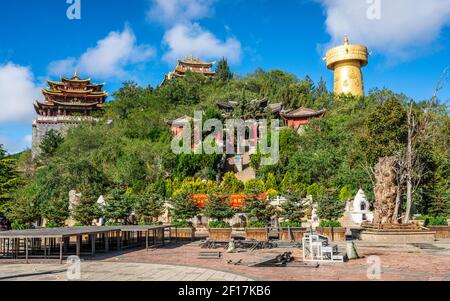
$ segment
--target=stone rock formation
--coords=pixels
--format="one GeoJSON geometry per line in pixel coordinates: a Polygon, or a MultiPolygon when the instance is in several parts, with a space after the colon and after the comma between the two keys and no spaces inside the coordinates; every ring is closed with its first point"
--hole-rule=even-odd
{"type": "Polygon", "coordinates": [[[390,224],[394,222],[394,215],[396,204],[396,193],[398,188],[396,182],[396,177],[394,169],[396,159],[393,157],[385,157],[380,159],[378,163],[375,167],[375,207],[374,224],[390,224]]]}

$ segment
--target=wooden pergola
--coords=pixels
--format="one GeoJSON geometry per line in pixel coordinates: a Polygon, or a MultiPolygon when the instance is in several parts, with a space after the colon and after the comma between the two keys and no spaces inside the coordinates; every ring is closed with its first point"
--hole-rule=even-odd
{"type": "Polygon", "coordinates": [[[41,258],[45,259],[58,258],[62,264],[64,255],[74,255],[78,256],[85,255],[95,256],[97,252],[108,253],[112,250],[119,251],[125,248],[137,247],[145,245],[145,248],[155,247],[159,244],[164,245],[167,237],[171,241],[170,233],[172,225],[165,225],[163,226],[128,226],[106,227],[85,227],[63,228],[52,228],[25,230],[17,230],[0,232],[0,258],[6,258],[17,259],[24,258],[28,264],[30,258],[41,258]],[[168,229],[169,235],[165,235],[168,229]]]}

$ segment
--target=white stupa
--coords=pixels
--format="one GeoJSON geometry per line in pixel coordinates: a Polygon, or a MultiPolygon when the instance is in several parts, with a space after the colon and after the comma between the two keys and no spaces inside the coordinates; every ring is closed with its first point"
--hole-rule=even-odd
{"type": "Polygon", "coordinates": [[[341,224],[345,227],[360,226],[364,222],[373,222],[373,213],[370,209],[370,204],[367,200],[364,191],[360,189],[355,197],[353,201],[347,202],[344,215],[342,219],[340,220],[341,224]]]}
{"type": "Polygon", "coordinates": [[[373,213],[370,209],[370,204],[367,200],[364,192],[361,188],[355,197],[351,207],[352,207],[350,212],[351,214],[352,220],[354,223],[359,225],[364,222],[372,222],[373,220],[373,213]]]}

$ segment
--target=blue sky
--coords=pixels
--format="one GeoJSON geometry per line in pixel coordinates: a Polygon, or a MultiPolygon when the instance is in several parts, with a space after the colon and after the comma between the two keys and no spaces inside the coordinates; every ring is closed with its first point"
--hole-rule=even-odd
{"type": "MultiPolygon", "coordinates": [[[[366,90],[376,87],[386,87],[406,94],[417,100],[429,98],[443,69],[450,64],[450,0],[285,0],[281,1],[267,0],[81,0],[81,20],[69,20],[67,16],[68,0],[5,0],[0,4],[0,143],[13,153],[30,146],[31,124],[34,114],[32,104],[35,99],[42,99],[39,89],[45,86],[45,79],[59,79],[60,75],[71,75],[77,67],[82,76],[89,76],[98,82],[107,82],[106,90],[111,93],[118,89],[123,81],[132,79],[143,85],[156,86],[174,66],[176,58],[192,54],[208,60],[215,60],[223,56],[229,57],[234,72],[245,75],[259,67],[268,70],[275,68],[292,72],[299,77],[310,76],[316,81],[323,77],[331,90],[333,80],[322,59],[327,48],[342,42],[344,35],[348,35],[351,42],[367,44],[372,52],[369,65],[364,69],[366,90]]],[[[441,92],[442,99],[449,99],[450,88],[441,92]]]]}

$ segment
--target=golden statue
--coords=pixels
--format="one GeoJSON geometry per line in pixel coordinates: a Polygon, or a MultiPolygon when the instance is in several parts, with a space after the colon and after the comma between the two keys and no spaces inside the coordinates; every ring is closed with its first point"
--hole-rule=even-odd
{"type": "Polygon", "coordinates": [[[346,94],[350,94],[356,96],[364,96],[364,86],[362,73],[361,69],[368,64],[369,53],[367,47],[360,45],[350,45],[348,37],[345,37],[343,45],[330,49],[326,54],[326,61],[328,69],[333,70],[334,72],[334,91],[335,95],[346,94]]]}

